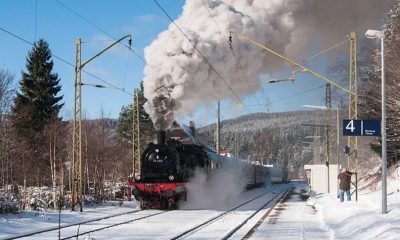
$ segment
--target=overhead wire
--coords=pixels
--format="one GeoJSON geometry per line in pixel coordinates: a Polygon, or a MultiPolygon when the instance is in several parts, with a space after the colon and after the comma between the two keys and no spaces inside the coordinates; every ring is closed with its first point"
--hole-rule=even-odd
{"type": "MultiPolygon", "coordinates": [[[[211,12],[209,10],[206,6],[204,0],[202,0],[203,5],[207,10],[210,16],[211,16],[211,12]]],[[[217,25],[218,29],[219,32],[222,33],[220,30],[220,28],[218,24],[215,20],[216,19],[212,18],[215,24],[217,25]]],[[[227,119],[221,111],[220,112],[221,119],[223,122],[223,119],[227,119]]],[[[231,78],[231,59],[229,59],[230,63],[229,61],[230,67],[229,78],[231,78]]],[[[218,108],[215,109],[218,111],[218,108]]],[[[198,64],[197,69],[199,66],[198,64]]]]}
{"type": "MultiPolygon", "coordinates": [[[[313,55],[303,60],[305,61],[309,60],[320,55],[333,49],[344,44],[345,43],[349,41],[349,39],[347,39],[343,41],[328,48],[323,51],[313,55]]],[[[315,88],[302,92],[283,98],[270,102],[270,104],[274,103],[295,97],[321,88],[325,86],[326,85],[322,85],[315,88]]],[[[220,30],[219,24],[218,23],[214,17],[204,1],[205,0],[201,0],[203,5],[206,9],[209,15],[215,24],[218,28],[220,30]]],[[[254,96],[255,98],[258,103],[259,104],[250,105],[250,104],[246,106],[263,106],[268,104],[262,104],[259,100],[255,94],[254,96]]],[[[239,67],[240,72],[241,72],[243,77],[245,78],[248,83],[249,90],[250,88],[250,83],[241,67],[239,67]]],[[[233,52],[233,50],[231,46],[232,42],[231,41],[231,36],[229,36],[230,45],[229,47],[233,52]]]]}
{"type": "MultiPolygon", "coordinates": [[[[113,40],[118,40],[114,36],[110,34],[103,29],[98,26],[94,23],[86,18],[70,7],[64,4],[60,1],[59,0],[55,0],[58,4],[78,17],[104,34],[109,37],[113,40]]],[[[128,45],[125,44],[121,42],[119,43],[127,48],[128,48],[131,53],[148,67],[154,71],[156,71],[152,66],[148,65],[145,59],[135,51],[128,45]]],[[[177,83],[177,82],[173,77],[172,79],[176,85],[177,83]]],[[[92,42],[97,42],[95,41],[89,41],[92,42]]]]}
{"type": "Polygon", "coordinates": [[[323,85],[321,85],[311,89],[300,92],[293,95],[287,96],[283,98],[281,98],[277,100],[270,102],[271,104],[274,103],[282,101],[298,96],[311,92],[317,90],[326,86],[325,84],[323,85]]]}
{"type": "MultiPolygon", "coordinates": [[[[101,32],[114,40],[117,40],[114,37],[101,28],[99,27],[91,21],[84,17],[80,14],[68,6],[64,4],[60,1],[59,0],[55,0],[58,4],[69,11],[75,15],[80,18],[87,23],[101,32]]],[[[122,43],[121,43],[121,44],[125,45],[122,43]]],[[[127,46],[126,44],[125,46],[127,46]]]]}
{"type": "MultiPolygon", "coordinates": [[[[118,40],[114,36],[110,34],[103,29],[98,26],[94,23],[83,16],[74,10],[70,7],[64,4],[60,1],[59,0],[55,0],[58,4],[78,17],[84,21],[104,34],[109,37],[113,40],[118,40]]],[[[123,42],[118,43],[124,46],[129,49],[129,51],[133,54],[139,59],[143,62],[146,63],[146,61],[128,45],[123,43],[123,42]]]]}
{"type": "Polygon", "coordinates": [[[317,53],[302,60],[303,62],[308,61],[327,52],[332,50],[348,42],[349,40],[350,42],[350,38],[349,38],[345,40],[329,47],[317,53]]]}
{"type": "MultiPolygon", "coordinates": [[[[284,101],[291,98],[306,94],[307,93],[317,90],[321,88],[325,87],[325,85],[323,85],[310,89],[300,92],[296,93],[297,94],[287,96],[276,100],[271,102],[270,103],[270,104],[278,102],[284,101]]],[[[256,104],[254,105],[250,105],[253,106],[259,106],[256,104]]],[[[261,104],[264,105],[266,104],[261,104]]]]}
{"type": "MultiPolygon", "coordinates": [[[[98,26],[94,23],[83,16],[74,10],[70,7],[64,4],[60,1],[59,0],[55,0],[58,4],[78,17],[101,32],[109,37],[114,40],[116,40],[116,38],[98,26]]],[[[146,61],[141,55],[137,54],[134,50],[130,48],[126,45],[122,43],[120,43],[129,49],[134,55],[136,57],[154,71],[156,71],[152,66],[148,65],[146,61]]],[[[108,40],[100,40],[96,41],[90,41],[91,42],[95,42],[106,41],[108,40]]],[[[170,78],[175,82],[176,85],[177,83],[177,82],[174,78],[170,78]]],[[[124,86],[121,90],[125,91],[125,84],[124,82],[124,86]]],[[[221,112],[222,117],[224,117],[222,113],[221,112]]],[[[129,61],[129,55],[128,57],[128,61],[129,61]]],[[[134,95],[130,94],[128,94],[132,96],[134,95]]],[[[125,77],[126,79],[126,75],[125,73],[125,77]]],[[[84,41],[87,42],[89,42],[88,41],[84,41]]],[[[127,64],[128,67],[128,62],[127,64]]]]}
{"type": "Polygon", "coordinates": [[[38,5],[38,0],[36,0],[35,3],[35,19],[34,34],[34,38],[36,42],[37,39],[37,21],[38,5]]]}
{"type": "Polygon", "coordinates": [[[187,35],[182,29],[171,17],[166,11],[158,2],[157,0],[153,0],[154,2],[167,17],[171,22],[187,40],[191,43],[193,47],[203,59],[209,66],[212,71],[216,73],[216,74],[223,82],[230,91],[232,94],[245,109],[250,113],[251,113],[244,103],[242,101],[240,98],[232,88],[230,85],[214,67],[209,61],[202,53],[197,46],[187,35]]]}
{"type": "MultiPolygon", "coordinates": [[[[113,84],[112,84],[105,80],[95,75],[94,74],[82,69],[81,71],[98,80],[102,82],[110,87],[114,89],[119,90],[131,96],[133,96],[131,93],[127,92],[123,89],[113,84]]],[[[30,42],[27,40],[5,29],[1,27],[0,26],[0,30],[28,44],[32,46],[35,46],[35,44],[30,42]]],[[[75,65],[72,63],[52,53],[51,52],[51,56],[72,67],[75,68],[75,65]]]]}
{"type": "MultiPolygon", "coordinates": [[[[207,11],[210,17],[213,21],[216,26],[217,26],[218,30],[221,34],[223,34],[217,20],[215,19],[206,3],[204,2],[206,1],[202,0],[202,3],[203,5],[207,11]]],[[[223,43],[227,48],[231,50],[231,53],[234,57],[235,55],[232,46],[232,39],[231,35],[227,36],[228,38],[229,36],[229,45],[225,45],[227,44],[224,42],[223,43]]],[[[250,84],[250,82],[246,75],[245,75],[243,70],[240,65],[239,68],[239,69],[242,74],[243,78],[247,81],[249,90],[249,92],[252,91],[250,84]]],[[[261,105],[261,103],[255,93],[254,96],[254,97],[257,102],[261,105]]],[[[231,67],[231,58],[230,60],[230,69],[231,67]]],[[[231,75],[231,72],[230,73],[231,75]]]]}
{"type": "Polygon", "coordinates": [[[124,75],[123,89],[125,89],[125,85],[126,83],[129,64],[130,56],[130,54],[128,54],[125,68],[124,75]]]}

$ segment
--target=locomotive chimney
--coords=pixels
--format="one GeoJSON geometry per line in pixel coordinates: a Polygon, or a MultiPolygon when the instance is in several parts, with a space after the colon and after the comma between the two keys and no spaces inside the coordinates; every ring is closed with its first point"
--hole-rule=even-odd
{"type": "Polygon", "coordinates": [[[157,131],[156,136],[157,134],[157,144],[161,145],[165,145],[166,139],[166,132],[164,131],[157,131]]]}
{"type": "Polygon", "coordinates": [[[193,137],[196,137],[195,125],[194,121],[190,121],[189,124],[189,128],[191,133],[193,137]]]}

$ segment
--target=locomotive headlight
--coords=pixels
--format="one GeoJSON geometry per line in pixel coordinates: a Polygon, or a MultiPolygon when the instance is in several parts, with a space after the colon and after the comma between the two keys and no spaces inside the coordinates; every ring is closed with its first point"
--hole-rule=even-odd
{"type": "Polygon", "coordinates": [[[160,149],[155,149],[155,153],[156,151],[158,154],[159,150],[160,149]]]}
{"type": "Polygon", "coordinates": [[[174,180],[174,176],[172,175],[171,175],[168,177],[170,181],[173,181],[174,180]]]}

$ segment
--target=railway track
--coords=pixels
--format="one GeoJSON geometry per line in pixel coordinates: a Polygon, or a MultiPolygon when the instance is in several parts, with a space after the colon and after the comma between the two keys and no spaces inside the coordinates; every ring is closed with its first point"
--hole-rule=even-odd
{"type": "Polygon", "coordinates": [[[141,217],[133,219],[126,221],[121,222],[98,228],[87,231],[82,232],[74,235],[71,235],[67,237],[59,238],[62,240],[64,240],[78,237],[84,235],[99,231],[114,227],[120,226],[121,225],[130,223],[151,217],[162,214],[166,213],[166,211],[161,211],[159,212],[141,217]]]}
{"type": "Polygon", "coordinates": [[[280,189],[279,188],[273,189],[257,196],[228,210],[223,212],[222,213],[207,220],[193,227],[188,229],[181,233],[169,239],[173,240],[189,238],[197,232],[206,228],[212,225],[230,214],[234,213],[237,210],[244,207],[249,204],[265,196],[270,193],[274,194],[270,199],[263,203],[262,206],[256,209],[248,216],[238,224],[234,225],[229,232],[224,234],[221,239],[227,239],[235,233],[241,228],[252,218],[263,209],[270,204],[276,199],[285,195],[289,190],[289,188],[280,189]]]}
{"type": "MultiPolygon", "coordinates": [[[[185,210],[180,211],[142,210],[138,210],[111,215],[109,216],[61,226],[61,230],[62,235],[60,239],[73,239],[84,236],[93,236],[96,238],[100,236],[114,236],[116,239],[127,236],[121,233],[121,229],[134,229],[134,226],[141,226],[137,229],[142,229],[148,226],[157,229],[171,229],[170,233],[165,232],[156,234],[159,238],[168,239],[205,238],[209,237],[221,239],[235,238],[246,235],[263,213],[257,214],[268,206],[272,205],[285,195],[290,188],[289,186],[281,185],[273,188],[267,191],[252,197],[246,201],[231,207],[223,212],[215,212],[208,210],[193,210],[189,211],[185,210]],[[199,218],[194,225],[187,224],[190,217],[187,216],[198,216],[199,218]],[[163,228],[168,220],[177,220],[177,224],[171,224],[170,227],[163,228]],[[140,221],[140,225],[128,225],[136,221],[140,221]],[[181,225],[185,225],[185,228],[178,230],[181,225]],[[212,216],[206,214],[209,212],[212,216]],[[145,221],[140,220],[149,219],[145,221]]],[[[56,239],[58,236],[58,227],[47,229],[12,237],[4,238],[1,240],[10,239],[56,239]]],[[[153,239],[155,232],[147,231],[142,234],[141,239],[153,239]]]]}
{"type": "MultiPolygon", "coordinates": [[[[66,237],[61,237],[62,240],[67,239],[75,238],[80,236],[94,232],[100,231],[105,229],[115,227],[123,224],[127,224],[132,222],[137,221],[161,214],[166,213],[165,211],[158,211],[155,213],[151,213],[147,215],[138,217],[120,222],[106,225],[101,227],[83,231],[75,234],[71,234],[66,237]]],[[[135,211],[126,212],[112,215],[80,222],[78,223],[64,225],[60,227],[61,231],[62,230],[78,226],[78,230],[82,226],[99,222],[113,218],[120,218],[121,216],[147,212],[143,210],[133,210],[135,211]]],[[[1,238],[1,240],[6,240],[21,239],[28,238],[33,236],[38,237],[37,235],[55,232],[55,236],[54,234],[53,237],[58,236],[58,227],[51,228],[42,230],[11,237],[1,238]]],[[[75,228],[72,232],[76,232],[75,228]]],[[[50,237],[49,235],[45,237],[50,237]]]]}

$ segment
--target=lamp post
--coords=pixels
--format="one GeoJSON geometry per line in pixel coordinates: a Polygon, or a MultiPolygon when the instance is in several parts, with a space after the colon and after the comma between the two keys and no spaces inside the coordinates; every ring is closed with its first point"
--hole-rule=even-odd
{"type": "Polygon", "coordinates": [[[382,201],[382,215],[387,213],[387,171],[386,173],[387,167],[387,162],[386,129],[386,121],[385,98],[385,84],[384,61],[384,34],[382,31],[374,30],[368,30],[365,34],[366,37],[372,39],[380,39],[381,43],[381,98],[382,96],[381,103],[381,113],[382,117],[381,122],[382,144],[382,201]]]}

